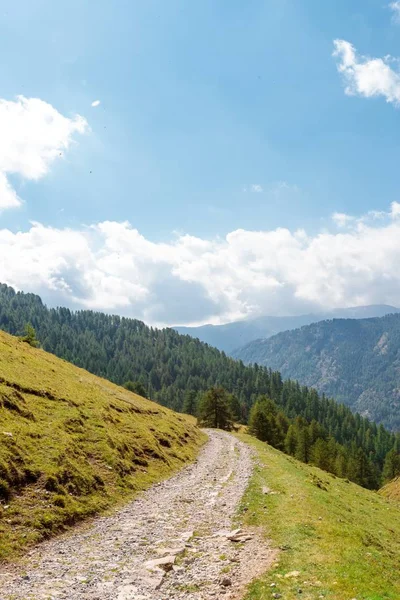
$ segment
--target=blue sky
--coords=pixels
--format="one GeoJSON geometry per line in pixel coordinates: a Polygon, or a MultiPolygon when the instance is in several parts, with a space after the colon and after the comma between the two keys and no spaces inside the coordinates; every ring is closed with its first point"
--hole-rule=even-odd
{"type": "Polygon", "coordinates": [[[361,212],[370,209],[383,209],[399,195],[396,171],[400,141],[400,114],[380,98],[369,101],[345,96],[332,58],[333,38],[349,39],[362,54],[400,56],[400,28],[391,22],[389,9],[379,0],[321,0],[207,1],[101,1],[18,1],[1,10],[0,53],[9,59],[1,65],[2,97],[12,99],[18,94],[45,99],[65,115],[79,113],[87,119],[92,131],[45,180],[25,185],[21,195],[28,202],[22,211],[2,215],[3,224],[12,228],[26,226],[30,218],[58,226],[105,219],[128,220],[153,240],[167,238],[174,229],[201,236],[222,235],[236,228],[317,226],[334,211],[361,212]],[[246,194],[242,188],[260,184],[265,192],[246,194]],[[89,104],[98,97],[102,104],[95,110],[89,104]],[[279,189],[279,182],[287,182],[288,188],[279,189]]]}
{"type": "MultiPolygon", "coordinates": [[[[129,222],[149,244],[173,244],[187,234],[208,243],[238,230],[273,232],[276,228],[303,229],[314,238],[331,227],[333,212],[360,216],[372,211],[389,212],[391,203],[400,200],[397,172],[400,142],[400,109],[382,93],[364,93],[360,87],[348,96],[333,50],[335,38],[351,43],[365,62],[371,57],[400,57],[400,28],[394,8],[382,0],[247,0],[204,0],[200,2],[153,0],[67,0],[22,0],[2,4],[0,14],[0,54],[8,59],[0,62],[1,99],[14,102],[17,95],[42,99],[67,119],[79,114],[88,124],[85,132],[71,135],[70,147],[35,180],[9,170],[8,179],[23,203],[18,209],[0,212],[0,227],[13,235],[30,231],[32,220],[49,229],[80,231],[103,222],[129,222]],[[95,99],[101,100],[97,108],[90,105],[95,99]]],[[[225,320],[267,311],[278,312],[279,298],[268,304],[249,297],[228,309],[201,284],[207,310],[189,315],[184,321],[225,320]]],[[[180,312],[145,313],[133,302],[97,302],[91,294],[80,296],[71,286],[69,304],[123,311],[157,322],[175,321],[180,312]]],[[[276,260],[273,271],[262,275],[276,278],[299,304],[288,304],[286,311],[295,312],[327,302],[327,295],[315,293],[311,299],[276,272],[276,260]]],[[[397,300],[398,287],[379,298],[363,289],[339,295],[333,304],[397,300]]],[[[49,275],[30,285],[45,295],[57,278],[70,285],[59,265],[49,275]]],[[[29,287],[29,279],[13,277],[0,269],[0,276],[18,287],[29,287]]],[[[200,269],[195,274],[178,274],[179,284],[201,281],[200,269]]],[[[103,238],[89,241],[92,253],[110,246],[103,238]]],[[[169,272],[174,282],[183,259],[181,255],[169,272]]],[[[243,279],[234,293],[242,297],[247,282],[243,279]]],[[[397,74],[398,63],[390,58],[388,64],[397,74]]],[[[177,303],[183,290],[173,294],[177,303]]],[[[78,259],[69,257],[73,269],[78,259]]]]}

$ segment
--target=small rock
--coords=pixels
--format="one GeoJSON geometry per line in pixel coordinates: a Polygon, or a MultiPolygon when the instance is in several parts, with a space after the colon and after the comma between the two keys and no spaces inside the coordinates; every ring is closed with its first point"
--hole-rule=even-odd
{"type": "Polygon", "coordinates": [[[220,582],[222,586],[227,587],[231,586],[232,585],[232,581],[228,577],[224,577],[220,582]]]}
{"type": "Polygon", "coordinates": [[[188,531],[181,534],[180,538],[183,542],[187,542],[193,537],[194,533],[193,531],[188,531]]]}
{"type": "Polygon", "coordinates": [[[170,571],[174,565],[176,557],[173,555],[167,555],[167,556],[157,559],[150,560],[145,563],[145,568],[149,570],[156,570],[160,568],[166,571],[170,571]]]}
{"type": "Polygon", "coordinates": [[[234,530],[233,530],[227,533],[226,537],[229,539],[241,533],[243,531],[239,528],[234,530]]]}
{"type": "Polygon", "coordinates": [[[272,597],[276,599],[280,598],[283,596],[279,593],[276,592],[272,594],[272,597]]]}
{"type": "Polygon", "coordinates": [[[172,556],[176,556],[181,554],[185,551],[185,547],[177,547],[175,548],[159,548],[155,551],[161,556],[168,556],[168,555],[172,556]]]}

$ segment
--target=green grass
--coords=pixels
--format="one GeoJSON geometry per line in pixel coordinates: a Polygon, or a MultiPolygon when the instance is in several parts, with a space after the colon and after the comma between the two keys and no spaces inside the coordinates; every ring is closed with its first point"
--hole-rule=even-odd
{"type": "Polygon", "coordinates": [[[27,547],[64,529],[78,521],[130,498],[156,481],[168,476],[194,458],[205,437],[196,426],[193,418],[177,414],[161,406],[140,397],[4,333],[0,331],[0,560],[12,560],[27,547]]]}
{"type": "Polygon", "coordinates": [[[297,461],[247,435],[241,434],[240,438],[256,449],[261,466],[257,466],[241,506],[241,517],[247,525],[262,526],[273,547],[279,549],[276,561],[264,578],[252,583],[245,600],[269,600],[274,592],[281,594],[284,600],[302,599],[306,600],[324,598],[332,600],[398,600],[400,596],[400,507],[380,495],[297,461]],[[266,495],[262,493],[263,486],[267,486],[276,493],[266,495]],[[299,576],[285,577],[288,573],[299,571],[299,576]]]}

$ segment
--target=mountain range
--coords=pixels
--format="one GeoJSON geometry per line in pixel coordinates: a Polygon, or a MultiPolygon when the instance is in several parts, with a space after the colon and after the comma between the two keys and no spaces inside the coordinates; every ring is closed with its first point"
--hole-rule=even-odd
{"type": "Polygon", "coordinates": [[[253,341],[232,354],[237,358],[243,360],[246,364],[255,363],[279,370],[283,377],[293,378],[305,385],[314,387],[320,392],[348,405],[351,409],[380,422],[395,430],[400,430],[400,314],[391,314],[380,318],[360,319],[336,319],[319,322],[291,331],[282,332],[268,339],[253,341]]]}
{"type": "Polygon", "coordinates": [[[344,408],[333,403],[316,401],[312,387],[394,430],[400,430],[400,314],[368,319],[337,319],[315,323],[293,331],[282,332],[268,339],[252,342],[229,356],[215,348],[174,330],[152,328],[137,320],[90,311],[72,311],[67,308],[48,309],[37,295],[16,292],[10,287],[0,284],[0,328],[14,335],[23,335],[26,323],[33,325],[42,348],[95,374],[119,384],[127,383],[140,384],[142,394],[168,407],[192,413],[200,395],[212,386],[221,386],[237,398],[237,413],[246,421],[251,407],[258,396],[265,394],[285,409],[291,418],[301,415],[308,419],[317,418],[332,435],[338,422],[349,422],[350,412],[343,412],[344,408]],[[284,378],[295,379],[309,388],[302,391],[295,381],[282,381],[280,370],[284,378]],[[256,363],[262,367],[251,368],[242,363],[256,363]]]}
{"type": "Polygon", "coordinates": [[[371,305],[347,308],[341,308],[330,311],[296,316],[263,316],[251,319],[219,325],[205,325],[196,327],[176,326],[175,330],[182,334],[196,338],[229,354],[252,341],[264,338],[268,338],[283,331],[292,330],[316,322],[328,319],[341,318],[348,318],[359,319],[384,316],[393,313],[399,313],[400,309],[387,305],[371,305]]]}

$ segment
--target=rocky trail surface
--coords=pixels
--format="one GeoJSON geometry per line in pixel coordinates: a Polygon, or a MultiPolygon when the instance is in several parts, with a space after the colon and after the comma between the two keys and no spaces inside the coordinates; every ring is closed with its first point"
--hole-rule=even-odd
{"type": "Polygon", "coordinates": [[[110,516],[97,517],[89,526],[80,527],[71,533],[42,544],[30,552],[21,564],[0,568],[0,600],[15,600],[157,600],[176,599],[195,600],[215,598],[237,599],[242,597],[246,584],[266,570],[273,557],[273,552],[258,530],[233,530],[232,519],[251,475],[253,459],[250,448],[230,435],[220,431],[208,431],[209,441],[202,449],[196,462],[165,482],[156,485],[110,516]]]}

